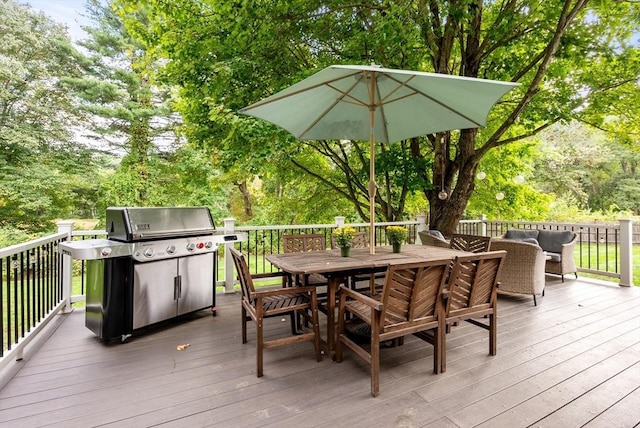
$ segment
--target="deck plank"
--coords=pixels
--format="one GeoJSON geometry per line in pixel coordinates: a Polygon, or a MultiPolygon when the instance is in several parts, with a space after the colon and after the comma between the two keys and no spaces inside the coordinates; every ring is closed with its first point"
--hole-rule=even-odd
{"type": "MultiPolygon", "coordinates": [[[[218,317],[202,311],[180,321],[152,327],[131,338],[128,343],[103,343],[84,327],[84,313],[80,309],[68,314],[39,349],[27,352],[15,375],[0,390],[0,427],[78,427],[187,426],[298,427],[302,426],[371,427],[401,426],[406,427],[521,426],[633,426],[640,422],[640,287],[626,288],[608,283],[548,277],[546,292],[535,308],[529,296],[501,296],[499,301],[498,355],[488,356],[488,333],[464,322],[447,336],[447,372],[439,375],[432,374],[433,347],[414,337],[408,337],[402,347],[383,349],[381,356],[381,395],[375,399],[370,396],[369,367],[348,350],[341,365],[326,358],[316,363],[310,342],[265,351],[265,377],[255,377],[255,327],[249,323],[249,344],[241,344],[239,296],[230,293],[217,295],[218,317]],[[177,351],[177,345],[189,343],[187,350],[177,351]]],[[[288,319],[270,319],[266,325],[267,338],[289,333],[288,319]]]]}

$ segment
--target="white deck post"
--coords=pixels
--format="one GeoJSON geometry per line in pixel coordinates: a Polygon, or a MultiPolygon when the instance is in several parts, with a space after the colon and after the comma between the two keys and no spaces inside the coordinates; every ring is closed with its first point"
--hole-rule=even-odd
{"type": "Polygon", "coordinates": [[[620,219],[620,279],[619,286],[633,286],[633,250],[632,233],[633,223],[631,219],[620,219]]]}
{"type": "Polygon", "coordinates": [[[487,218],[485,214],[482,214],[480,218],[480,229],[481,227],[480,234],[482,236],[487,236],[487,218]]]}
{"type": "MultiPolygon", "coordinates": [[[[229,245],[233,245],[233,243],[228,244],[224,244],[224,268],[225,276],[224,293],[235,293],[234,286],[235,281],[234,276],[234,265],[232,257],[229,250],[229,245]]],[[[228,234],[229,233],[233,233],[235,230],[235,218],[224,218],[224,232],[228,234]]]]}
{"type": "Polygon", "coordinates": [[[418,234],[420,231],[427,230],[428,226],[426,225],[427,215],[422,214],[416,216],[417,223],[416,230],[416,244],[420,239],[420,243],[423,244],[418,234]]]}
{"type": "MultiPolygon", "coordinates": [[[[70,256],[62,254],[62,274],[61,278],[62,284],[62,296],[65,303],[62,312],[67,313],[71,311],[72,279],[72,260],[70,256]]],[[[62,233],[66,233],[68,237],[68,241],[72,241],[72,232],[74,221],[68,220],[57,221],[58,232],[62,233]]]]}

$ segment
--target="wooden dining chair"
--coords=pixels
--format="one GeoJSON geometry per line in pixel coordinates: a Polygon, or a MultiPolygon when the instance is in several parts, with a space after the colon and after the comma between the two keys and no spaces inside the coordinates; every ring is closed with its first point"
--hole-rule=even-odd
{"type": "Polygon", "coordinates": [[[453,234],[449,242],[449,247],[452,249],[475,253],[488,252],[490,247],[491,237],[463,234],[453,234]]]}
{"type": "Polygon", "coordinates": [[[257,347],[257,377],[263,377],[263,351],[266,349],[291,344],[303,341],[312,341],[314,345],[315,355],[318,362],[322,361],[320,342],[318,311],[318,304],[315,286],[286,288],[278,287],[262,288],[256,290],[243,255],[237,249],[229,247],[237,271],[242,291],[241,313],[242,317],[242,344],[247,343],[247,321],[252,320],[256,323],[257,347]],[[282,337],[266,341],[264,339],[264,319],[272,317],[281,316],[289,313],[293,318],[295,314],[299,314],[312,325],[312,330],[308,332],[304,331],[300,334],[293,334],[288,337],[282,337]]]}
{"type": "MultiPolygon", "coordinates": [[[[291,253],[317,251],[326,251],[327,247],[326,246],[325,236],[322,234],[288,234],[282,236],[283,248],[283,253],[291,253]]],[[[302,285],[300,286],[312,285],[319,286],[328,284],[324,276],[317,274],[311,275],[297,276],[294,278],[289,278],[290,281],[289,285],[302,285]]]]}
{"type": "Polygon", "coordinates": [[[379,300],[341,285],[339,295],[338,339],[336,345],[336,362],[343,362],[343,346],[350,348],[360,357],[370,364],[371,382],[371,393],[375,398],[379,393],[380,349],[381,342],[428,330],[433,330],[434,360],[433,371],[439,373],[441,365],[440,359],[441,355],[440,348],[445,321],[437,315],[443,311],[436,309],[444,286],[444,281],[449,271],[449,260],[443,261],[416,263],[391,266],[387,271],[382,293],[379,300]],[[368,348],[351,339],[346,333],[345,326],[349,314],[355,317],[355,321],[370,324],[370,343],[368,348]]]}
{"type": "MultiPolygon", "coordinates": [[[[444,321],[447,327],[444,331],[446,332],[450,326],[465,321],[489,331],[489,354],[493,356],[497,354],[497,283],[506,253],[505,251],[494,251],[468,256],[456,257],[447,284],[447,291],[442,295],[443,301],[442,305],[444,321]],[[477,319],[482,317],[482,321],[477,319]]],[[[441,372],[446,372],[446,334],[445,332],[441,347],[441,372]]]]}
{"type": "Polygon", "coordinates": [[[284,253],[316,251],[322,251],[326,250],[326,245],[325,236],[322,234],[288,234],[282,236],[283,248],[284,253]]]}

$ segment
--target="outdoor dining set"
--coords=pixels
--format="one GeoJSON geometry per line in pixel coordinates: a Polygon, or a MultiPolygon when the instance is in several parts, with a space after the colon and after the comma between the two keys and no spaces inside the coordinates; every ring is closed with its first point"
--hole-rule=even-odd
{"type": "Polygon", "coordinates": [[[255,322],[257,341],[257,377],[263,376],[263,350],[304,341],[313,342],[316,361],[322,361],[322,353],[339,363],[350,356],[344,352],[347,347],[370,365],[372,396],[379,396],[380,348],[402,346],[406,336],[415,336],[433,345],[433,373],[446,372],[446,338],[449,331],[464,320],[489,331],[489,355],[497,353],[497,287],[506,251],[489,251],[489,238],[466,235],[454,235],[449,248],[425,245],[403,245],[400,252],[394,252],[392,246],[376,246],[374,253],[363,238],[345,257],[338,248],[326,249],[323,235],[302,234],[285,237],[284,253],[268,255],[267,260],[280,271],[270,274],[282,277],[282,284],[274,287],[255,287],[243,254],[236,249],[230,248],[242,290],[242,342],[247,343],[247,321],[255,322]],[[265,318],[291,315],[291,332],[289,336],[265,340],[265,318]],[[326,333],[320,334],[319,312],[326,314],[326,333]]]}

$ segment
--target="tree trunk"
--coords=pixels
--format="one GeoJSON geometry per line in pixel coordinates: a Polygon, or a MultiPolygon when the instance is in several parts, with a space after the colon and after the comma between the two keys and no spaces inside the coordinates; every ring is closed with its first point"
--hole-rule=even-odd
{"type": "Polygon", "coordinates": [[[425,192],[430,207],[429,228],[441,231],[446,237],[454,233],[475,187],[475,182],[474,178],[479,160],[474,149],[474,145],[477,134],[477,129],[466,129],[461,131],[457,147],[457,156],[453,161],[449,159],[450,144],[448,144],[449,133],[443,133],[436,141],[435,147],[434,182],[436,188],[425,192]],[[442,190],[447,194],[445,199],[440,199],[439,195],[442,190]],[[455,187],[452,187],[455,178],[455,187]]]}
{"type": "Polygon", "coordinates": [[[237,188],[238,188],[242,195],[244,213],[247,218],[252,218],[253,216],[251,197],[246,181],[241,181],[243,182],[236,183],[237,188]]]}

